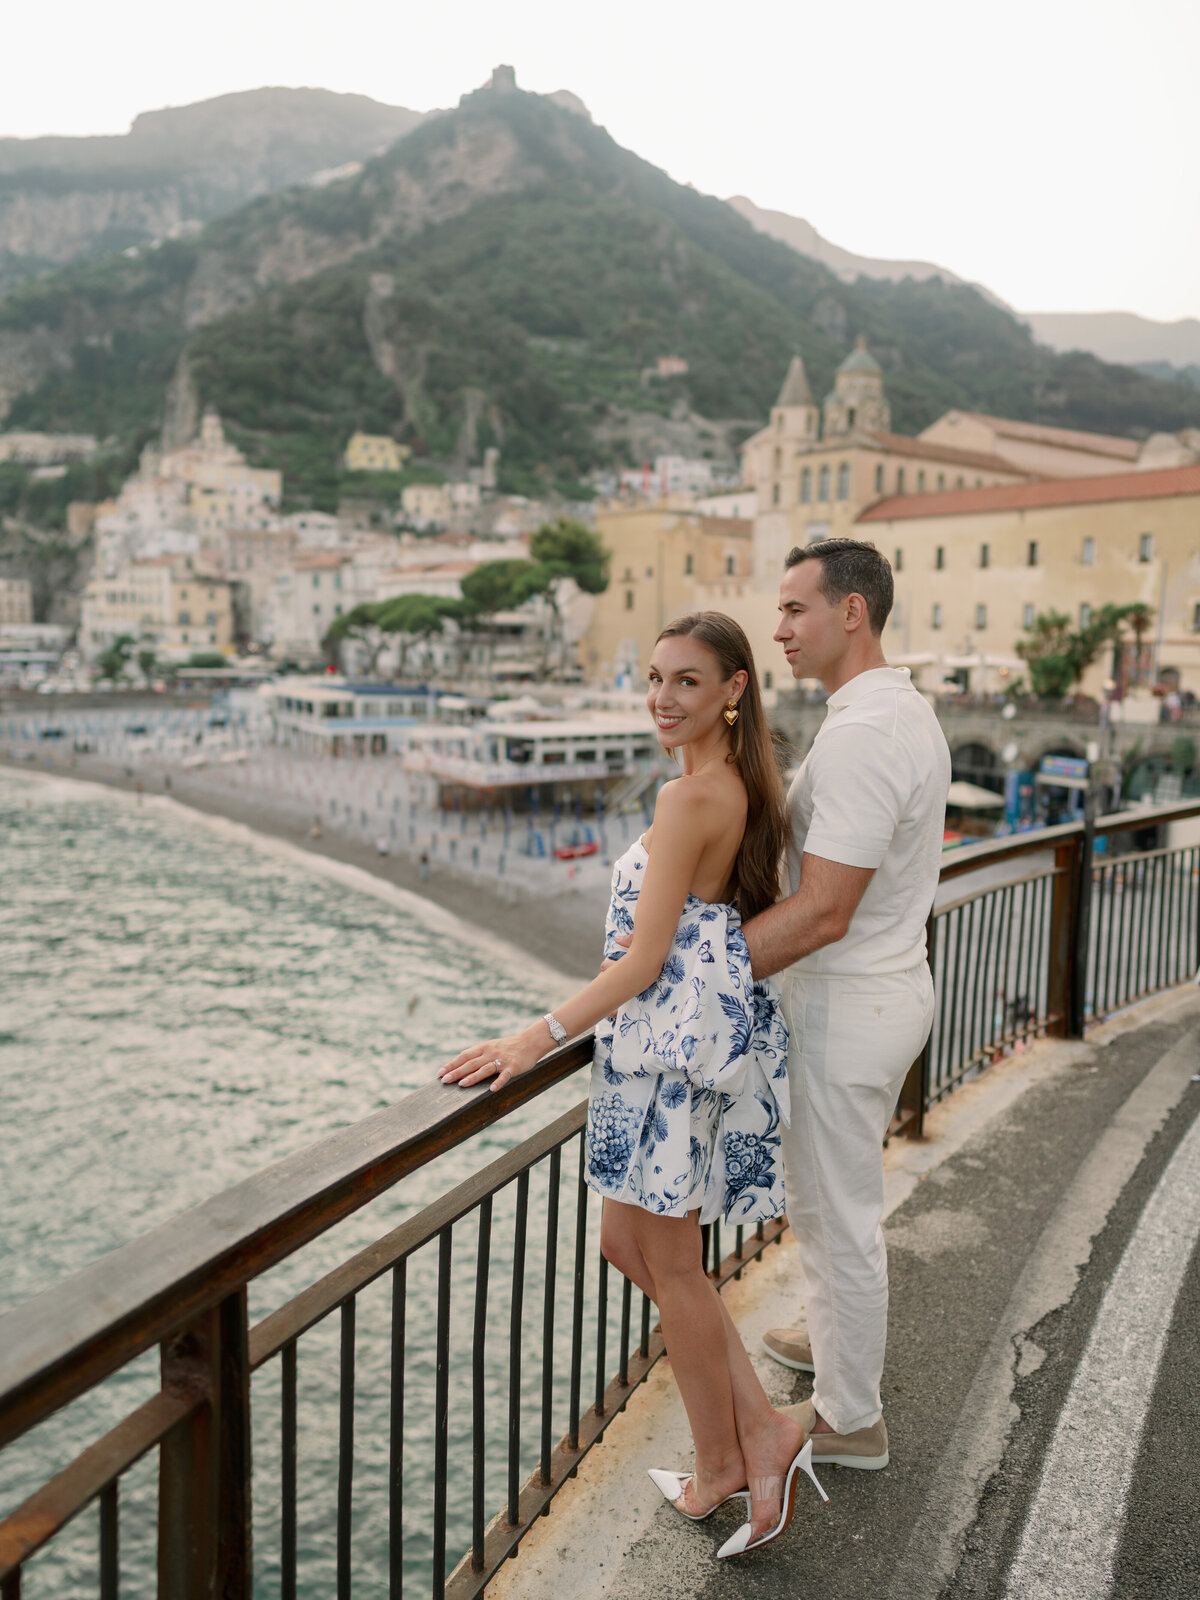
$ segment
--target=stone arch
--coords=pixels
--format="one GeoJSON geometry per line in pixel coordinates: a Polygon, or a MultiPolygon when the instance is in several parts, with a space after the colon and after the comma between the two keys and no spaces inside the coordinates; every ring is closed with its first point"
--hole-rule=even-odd
{"type": "Polygon", "coordinates": [[[1004,793],[1005,769],[1002,758],[990,744],[981,740],[974,740],[960,743],[951,751],[952,779],[956,781],[966,781],[1000,794],[1004,793]]]}

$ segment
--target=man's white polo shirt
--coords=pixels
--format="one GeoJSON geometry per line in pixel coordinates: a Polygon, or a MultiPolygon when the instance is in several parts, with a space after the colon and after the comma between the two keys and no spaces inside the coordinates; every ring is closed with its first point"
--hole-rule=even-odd
{"type": "Polygon", "coordinates": [[[796,972],[853,975],[896,973],[916,967],[926,959],[925,926],[938,883],[951,762],[947,743],[932,708],[913,686],[908,670],[883,667],[860,673],[829,697],[826,719],[787,794],[791,825],[787,861],[792,893],[799,888],[804,853],[847,865],[875,869],[844,938],[794,963],[796,972]]]}

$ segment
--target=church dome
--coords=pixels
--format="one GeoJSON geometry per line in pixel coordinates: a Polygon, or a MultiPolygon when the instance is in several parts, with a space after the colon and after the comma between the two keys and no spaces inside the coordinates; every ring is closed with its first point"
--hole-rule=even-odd
{"type": "Polygon", "coordinates": [[[866,371],[873,372],[882,372],[879,364],[869,353],[864,336],[860,334],[856,339],[854,350],[845,358],[838,368],[838,372],[866,371]]]}

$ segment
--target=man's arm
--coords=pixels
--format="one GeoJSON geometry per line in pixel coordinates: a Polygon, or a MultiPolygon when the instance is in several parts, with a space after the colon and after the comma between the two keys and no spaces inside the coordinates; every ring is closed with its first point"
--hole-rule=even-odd
{"type": "Polygon", "coordinates": [[[755,979],[768,977],[811,953],[844,937],[875,869],[849,866],[807,852],[803,853],[800,886],[794,894],[768,908],[743,926],[755,979]]]}

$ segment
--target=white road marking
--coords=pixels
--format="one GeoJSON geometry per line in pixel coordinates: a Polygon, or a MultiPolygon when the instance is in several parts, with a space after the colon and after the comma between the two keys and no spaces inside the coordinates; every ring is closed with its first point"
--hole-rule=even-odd
{"type": "Polygon", "coordinates": [[[963,1403],[956,1426],[946,1440],[923,1507],[893,1575],[893,1592],[912,1600],[935,1600],[956,1569],[985,1484],[1001,1464],[1011,1428],[1020,1415],[1011,1397],[1015,1378],[1036,1369],[1043,1353],[1025,1337],[1027,1331],[1070,1299],[1091,1254],[1092,1242],[1144,1156],[1145,1150],[1185,1091],[1200,1049],[1200,1029],[1191,1029],[1164,1054],[1123,1103],[1089,1153],[1053,1213],[1017,1281],[963,1403]]]}
{"type": "Polygon", "coordinates": [[[1068,1592],[1073,1600],[1107,1600],[1124,1519],[1126,1500],[1174,1306],[1200,1230],[1200,1121],[1198,1117],[1182,1140],[1147,1204],[1109,1285],[1061,1413],[1006,1587],[1008,1600],[1059,1600],[1068,1592]]]}

